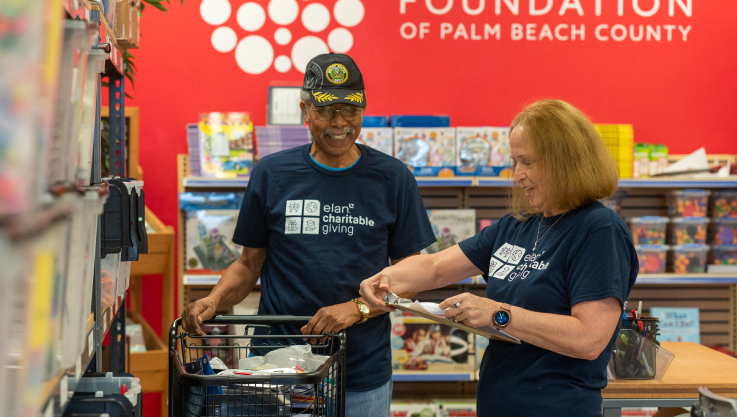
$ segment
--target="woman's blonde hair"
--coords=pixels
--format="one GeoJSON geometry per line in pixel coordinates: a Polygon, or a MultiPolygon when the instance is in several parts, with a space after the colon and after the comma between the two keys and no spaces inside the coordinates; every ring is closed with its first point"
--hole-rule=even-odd
{"type": "MultiPolygon", "coordinates": [[[[568,103],[558,100],[540,100],[528,106],[518,114],[512,123],[510,133],[518,126],[524,126],[524,136],[536,155],[536,161],[541,166],[547,207],[565,211],[610,196],[618,187],[618,170],[614,160],[590,120],[580,111],[568,103]]],[[[530,205],[521,186],[517,185],[511,187],[510,204],[510,211],[515,218],[524,219],[538,213],[538,209],[530,205]]]]}

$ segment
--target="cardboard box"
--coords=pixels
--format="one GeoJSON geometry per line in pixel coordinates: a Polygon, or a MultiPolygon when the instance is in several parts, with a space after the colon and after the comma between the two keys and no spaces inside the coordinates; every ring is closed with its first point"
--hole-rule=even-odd
{"type": "Polygon", "coordinates": [[[399,370],[438,372],[472,372],[474,368],[473,343],[474,335],[463,330],[447,326],[397,310],[391,314],[392,332],[391,331],[392,369],[399,370]]]}
{"type": "Polygon", "coordinates": [[[190,210],[186,212],[186,257],[185,266],[188,273],[218,273],[224,270],[240,256],[242,247],[233,243],[232,239],[240,210],[227,209],[225,210],[190,210]]]}
{"type": "Polygon", "coordinates": [[[510,157],[511,152],[509,142],[509,127],[457,127],[456,132],[457,143],[456,156],[456,175],[499,176],[512,176],[510,157]]]}
{"type": "Polygon", "coordinates": [[[361,133],[357,139],[357,143],[374,148],[390,156],[394,156],[393,131],[391,128],[372,128],[362,127],[361,133]]]}
{"type": "Polygon", "coordinates": [[[415,176],[455,176],[455,128],[394,128],[394,155],[408,166],[415,176]]]}

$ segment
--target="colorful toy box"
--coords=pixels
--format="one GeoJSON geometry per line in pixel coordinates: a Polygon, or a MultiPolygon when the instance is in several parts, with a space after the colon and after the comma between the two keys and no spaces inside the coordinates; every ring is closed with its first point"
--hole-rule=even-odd
{"type": "Polygon", "coordinates": [[[711,221],[707,218],[701,217],[677,217],[670,220],[672,227],[672,232],[670,236],[670,243],[675,245],[692,244],[705,244],[708,224],[711,221]]]}
{"type": "Polygon", "coordinates": [[[243,193],[193,193],[180,193],[180,209],[184,210],[186,218],[185,267],[188,273],[217,273],[222,271],[238,258],[243,248],[232,242],[233,233],[237,222],[240,207],[243,197],[243,193]]]}
{"type": "Polygon", "coordinates": [[[394,131],[394,155],[409,167],[415,176],[455,176],[455,162],[456,158],[455,149],[455,128],[406,128],[396,127],[394,131]]]}
{"type": "Polygon", "coordinates": [[[404,370],[434,372],[472,372],[474,367],[473,345],[474,341],[473,334],[460,329],[444,325],[397,310],[390,315],[392,327],[391,334],[392,366],[393,370],[404,370]]]}
{"type": "Polygon", "coordinates": [[[498,176],[514,176],[510,164],[509,127],[457,127],[456,132],[456,141],[457,145],[456,156],[457,175],[498,176]]]}
{"type": "Polygon", "coordinates": [[[388,155],[393,156],[393,130],[390,128],[374,128],[362,127],[360,135],[357,139],[356,143],[362,144],[378,150],[388,155]]]}
{"type": "Polygon", "coordinates": [[[706,256],[709,248],[705,245],[680,245],[672,247],[673,253],[673,272],[678,273],[701,273],[705,272],[706,260],[706,256]]]}
{"type": "Polygon", "coordinates": [[[665,273],[666,257],[669,246],[665,245],[638,245],[635,246],[638,257],[639,265],[639,273],[665,273]]]}
{"type": "Polygon", "coordinates": [[[476,226],[475,209],[436,209],[427,211],[433,231],[436,237],[436,242],[431,245],[422,252],[424,253],[436,253],[455,245],[461,241],[473,236],[476,231],[476,226]]]}
{"type": "Polygon", "coordinates": [[[198,126],[200,143],[200,175],[216,177],[249,177],[254,157],[253,126],[247,113],[223,113],[213,112],[201,114],[198,126]]]}
{"type": "Polygon", "coordinates": [[[713,257],[712,264],[721,265],[737,265],[737,245],[723,245],[719,246],[713,246],[712,249],[713,257]]]}
{"type": "Polygon", "coordinates": [[[499,221],[499,219],[477,219],[477,227],[476,231],[477,233],[481,231],[487,227],[499,221]]]}
{"type": "Polygon", "coordinates": [[[715,219],[716,226],[713,241],[714,245],[737,245],[737,218],[724,217],[719,219],[715,219]]]}
{"type": "Polygon", "coordinates": [[[704,217],[707,215],[708,201],[710,192],[705,190],[691,189],[685,190],[672,191],[668,196],[668,212],[670,217],[704,217]]]}
{"type": "Polygon", "coordinates": [[[717,218],[730,217],[737,218],[737,191],[733,190],[726,190],[717,192],[714,199],[713,217],[717,218]]]}
{"type": "Polygon", "coordinates": [[[655,216],[645,216],[643,217],[634,217],[629,219],[629,223],[634,245],[662,245],[666,243],[666,226],[668,222],[668,218],[655,216]]]}

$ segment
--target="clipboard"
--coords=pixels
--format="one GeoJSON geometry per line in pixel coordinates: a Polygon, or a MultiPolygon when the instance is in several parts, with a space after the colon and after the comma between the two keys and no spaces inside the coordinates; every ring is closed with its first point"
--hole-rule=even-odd
{"type": "Polygon", "coordinates": [[[443,324],[485,337],[491,340],[498,340],[517,344],[521,344],[520,340],[504,332],[490,327],[474,328],[465,325],[440,316],[399,304],[389,303],[388,306],[393,307],[399,310],[406,312],[443,324]]]}

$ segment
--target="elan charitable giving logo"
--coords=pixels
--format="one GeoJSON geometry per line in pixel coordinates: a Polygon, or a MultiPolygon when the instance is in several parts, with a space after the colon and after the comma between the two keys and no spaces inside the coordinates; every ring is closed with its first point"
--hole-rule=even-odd
{"type": "Polygon", "coordinates": [[[216,51],[224,53],[234,52],[237,65],[247,74],[261,74],[272,67],[280,73],[287,73],[293,68],[304,73],[309,60],[317,55],[330,52],[347,53],[353,47],[353,36],[349,29],[359,24],[364,19],[364,7],[361,0],[332,0],[324,3],[292,0],[249,1],[245,2],[236,0],[202,0],[200,7],[200,15],[206,23],[216,27],[211,36],[211,43],[216,51]],[[312,34],[293,40],[293,31],[301,26],[312,34]],[[246,31],[246,36],[240,36],[233,27],[226,25],[231,16],[234,12],[239,32],[246,31]],[[275,31],[267,33],[263,28],[267,18],[279,27],[275,31]],[[325,31],[333,19],[341,26],[329,31],[325,31]]]}

